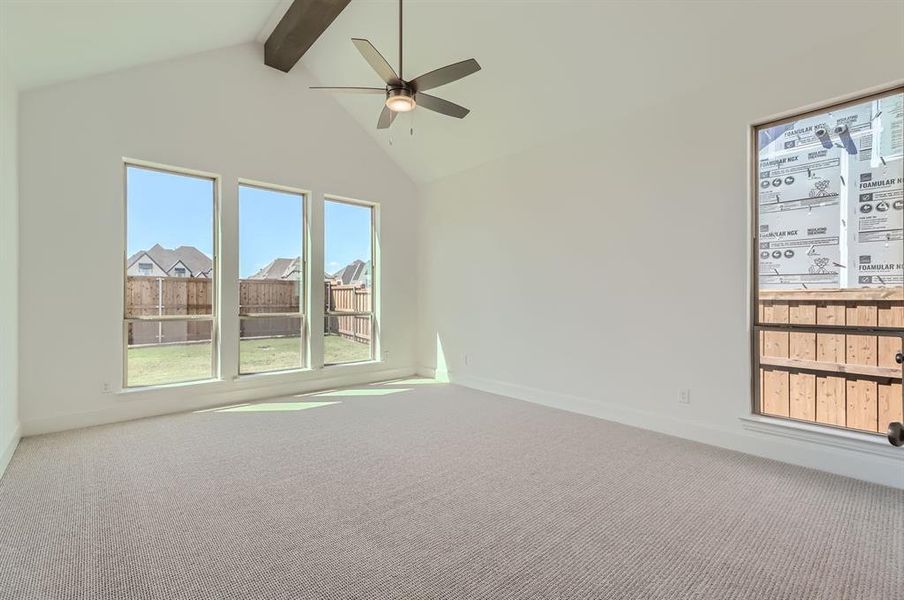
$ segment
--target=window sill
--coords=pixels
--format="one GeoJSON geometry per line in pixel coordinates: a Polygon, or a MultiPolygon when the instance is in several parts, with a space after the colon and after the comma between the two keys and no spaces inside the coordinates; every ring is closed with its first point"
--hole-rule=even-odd
{"type": "Polygon", "coordinates": [[[344,368],[358,367],[366,365],[375,365],[382,364],[383,361],[378,359],[369,360],[353,362],[326,364],[323,367],[323,369],[328,370],[332,370],[344,368]]]}
{"type": "Polygon", "coordinates": [[[204,379],[173,383],[152,385],[129,387],[124,387],[115,394],[125,396],[151,391],[187,388],[223,382],[223,378],[209,378],[204,379]]]}
{"type": "Polygon", "coordinates": [[[306,367],[301,368],[287,369],[269,371],[254,373],[241,373],[232,377],[233,381],[253,381],[259,379],[266,380],[270,379],[291,378],[292,376],[306,374],[313,372],[313,369],[306,367]]]}
{"type": "Polygon", "coordinates": [[[741,417],[742,425],[746,430],[853,451],[890,458],[904,458],[904,454],[901,450],[889,444],[884,435],[846,430],[754,414],[747,416],[741,417]]]}

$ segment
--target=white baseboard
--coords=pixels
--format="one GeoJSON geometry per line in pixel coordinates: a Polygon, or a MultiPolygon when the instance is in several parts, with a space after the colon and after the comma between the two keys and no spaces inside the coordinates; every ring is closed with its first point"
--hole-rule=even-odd
{"type": "Polygon", "coordinates": [[[18,424],[14,430],[11,438],[4,448],[0,452],[0,477],[1,479],[11,460],[21,438],[21,428],[18,424]]]}
{"type": "Polygon", "coordinates": [[[426,367],[418,367],[416,370],[416,374],[420,377],[431,379],[435,379],[436,375],[436,371],[434,368],[426,367]]]}
{"type": "Polygon", "coordinates": [[[739,417],[735,429],[716,427],[689,420],[642,410],[611,402],[572,395],[482,377],[450,373],[451,383],[479,390],[599,418],[745,453],[897,488],[904,489],[904,451],[877,443],[858,448],[853,444],[841,445],[817,436],[778,436],[771,432],[744,427],[739,417]]]}
{"type": "MultiPolygon", "coordinates": [[[[21,429],[23,437],[126,421],[143,418],[224,406],[242,402],[256,401],[299,394],[304,394],[342,387],[360,385],[410,377],[416,373],[414,368],[379,369],[356,372],[342,366],[328,375],[303,381],[288,381],[277,384],[243,389],[205,388],[187,386],[178,390],[167,390],[166,396],[143,397],[131,392],[122,394],[118,403],[100,410],[89,411],[22,420],[21,429]]],[[[224,385],[224,381],[212,385],[224,385]]]]}

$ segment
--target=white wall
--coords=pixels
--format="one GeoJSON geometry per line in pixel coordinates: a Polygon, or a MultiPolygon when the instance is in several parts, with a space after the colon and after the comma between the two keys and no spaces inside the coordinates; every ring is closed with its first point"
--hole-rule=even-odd
{"type": "MultiPolygon", "coordinates": [[[[748,126],[782,112],[904,79],[904,21],[881,22],[875,35],[858,37],[856,52],[832,52],[827,65],[825,49],[797,57],[780,57],[781,45],[756,45],[763,54],[762,72],[713,73],[714,86],[676,98],[665,89],[657,110],[631,115],[629,106],[603,129],[595,129],[446,178],[425,187],[421,216],[420,305],[420,357],[427,373],[435,367],[438,336],[452,381],[744,451],[904,487],[904,454],[886,444],[866,445],[863,451],[794,440],[745,428],[741,417],[750,414],[749,313],[748,126]],[[681,388],[691,389],[691,405],[677,403],[681,388]]],[[[630,94],[613,83],[613,94],[630,94]]]]}
{"type": "MultiPolygon", "coordinates": [[[[411,273],[415,272],[415,186],[361,128],[328,96],[306,89],[314,83],[300,64],[288,75],[263,66],[262,46],[250,44],[26,92],[20,98],[20,334],[20,406],[23,431],[28,434],[335,385],[410,374],[415,367],[416,287],[411,273]],[[104,394],[105,383],[117,388],[122,378],[123,156],[222,174],[222,273],[225,282],[237,273],[237,177],[313,190],[315,212],[322,211],[322,194],[329,193],[382,203],[382,364],[331,367],[302,374],[261,375],[234,382],[237,359],[236,285],[223,284],[221,299],[224,318],[221,357],[224,381],[158,390],[104,394]]],[[[312,266],[322,269],[321,234],[314,231],[312,266]]],[[[316,331],[323,290],[314,285],[313,322],[316,331]]]]}
{"type": "Polygon", "coordinates": [[[18,92],[3,61],[6,52],[0,51],[0,476],[4,471],[19,439],[18,394],[18,363],[17,359],[18,321],[18,205],[17,150],[18,92]]]}

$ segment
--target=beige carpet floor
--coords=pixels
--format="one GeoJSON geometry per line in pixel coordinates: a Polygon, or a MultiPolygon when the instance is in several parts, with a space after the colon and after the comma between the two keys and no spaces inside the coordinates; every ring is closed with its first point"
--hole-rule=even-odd
{"type": "Polygon", "coordinates": [[[483,598],[797,600],[821,599],[882,600],[901,597],[904,589],[904,492],[641,431],[604,421],[452,386],[399,383],[218,411],[182,414],[23,439],[0,485],[0,599],[184,599],[483,598]]]}

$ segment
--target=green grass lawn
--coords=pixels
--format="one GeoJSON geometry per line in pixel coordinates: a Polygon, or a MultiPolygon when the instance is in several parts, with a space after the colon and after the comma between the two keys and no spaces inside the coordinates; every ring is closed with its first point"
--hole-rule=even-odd
{"type": "Polygon", "coordinates": [[[371,360],[371,349],[370,344],[358,342],[341,337],[337,335],[326,335],[324,338],[324,363],[329,364],[366,361],[371,360]]]}
{"type": "MultiPolygon", "coordinates": [[[[206,343],[168,345],[135,347],[128,350],[128,386],[133,387],[198,380],[211,377],[211,345],[206,343]]],[[[242,373],[253,373],[298,368],[302,362],[298,337],[242,340],[240,344],[240,369],[242,373]]],[[[326,363],[338,363],[370,360],[370,345],[328,334],[324,339],[324,359],[326,363]]]]}

